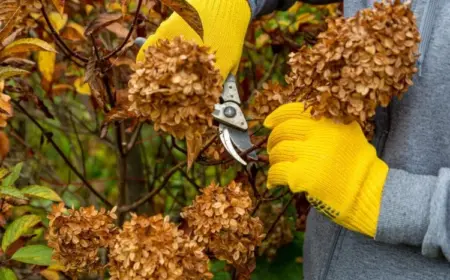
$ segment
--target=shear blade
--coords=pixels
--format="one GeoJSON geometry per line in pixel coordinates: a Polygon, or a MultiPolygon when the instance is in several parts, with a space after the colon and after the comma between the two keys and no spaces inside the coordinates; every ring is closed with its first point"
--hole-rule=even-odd
{"type": "MultiPolygon", "coordinates": [[[[235,128],[230,127],[228,128],[230,135],[231,139],[234,145],[235,146],[236,146],[239,151],[243,152],[248,150],[252,148],[252,144],[250,140],[250,138],[247,131],[243,131],[235,129],[235,128]]],[[[257,151],[253,151],[247,155],[252,159],[257,160],[258,158],[256,152],[257,151]]]]}
{"type": "Polygon", "coordinates": [[[219,130],[220,138],[225,148],[231,156],[239,162],[244,165],[248,165],[247,164],[241,157],[235,149],[231,138],[230,132],[228,128],[221,124],[219,126],[219,130]]]}

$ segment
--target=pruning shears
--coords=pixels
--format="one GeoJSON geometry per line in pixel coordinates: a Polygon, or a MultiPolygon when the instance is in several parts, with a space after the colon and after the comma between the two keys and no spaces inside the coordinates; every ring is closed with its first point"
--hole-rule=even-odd
{"type": "MultiPolygon", "coordinates": [[[[248,124],[240,107],[241,103],[237,87],[236,77],[230,73],[224,84],[223,91],[221,97],[220,103],[216,104],[212,114],[214,118],[219,124],[219,136],[222,143],[229,154],[235,159],[243,165],[247,165],[247,162],[239,155],[238,151],[243,152],[252,148],[252,144],[248,132],[248,124]]],[[[249,158],[257,160],[257,156],[255,151],[251,151],[248,155],[249,158]]]]}
{"type": "MultiPolygon", "coordinates": [[[[221,96],[220,103],[216,104],[212,114],[214,119],[219,123],[219,136],[222,143],[229,154],[235,159],[243,165],[247,165],[247,162],[238,154],[252,148],[252,144],[248,132],[248,124],[240,107],[241,101],[239,96],[237,84],[235,76],[230,73],[225,82],[221,96]]],[[[141,37],[135,39],[135,44],[140,47],[144,44],[146,39],[141,37]]],[[[255,150],[246,155],[253,160],[257,160],[257,156],[255,150]]]]}

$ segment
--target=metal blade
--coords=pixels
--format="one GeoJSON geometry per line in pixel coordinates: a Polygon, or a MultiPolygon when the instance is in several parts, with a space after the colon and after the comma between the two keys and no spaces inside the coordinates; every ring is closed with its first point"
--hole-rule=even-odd
{"type": "MultiPolygon", "coordinates": [[[[229,127],[228,129],[233,143],[238,149],[239,151],[243,152],[248,150],[252,148],[253,146],[250,140],[250,136],[248,135],[248,131],[243,131],[235,129],[236,128],[229,127]]],[[[249,157],[255,160],[259,159],[258,158],[256,152],[257,151],[253,151],[247,155],[249,156],[249,157]]]]}
{"type": "Polygon", "coordinates": [[[227,128],[224,124],[219,124],[219,134],[221,141],[225,148],[231,156],[239,162],[244,165],[248,165],[247,164],[240,156],[235,149],[232,142],[229,130],[231,128],[227,128]]]}

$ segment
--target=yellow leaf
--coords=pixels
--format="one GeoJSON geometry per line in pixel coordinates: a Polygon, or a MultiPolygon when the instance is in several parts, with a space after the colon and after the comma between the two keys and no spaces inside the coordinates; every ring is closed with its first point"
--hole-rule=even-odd
{"type": "Polygon", "coordinates": [[[64,10],[64,8],[65,0],[52,0],[52,2],[57,11],[61,14],[63,14],[64,10]]]}
{"type": "Polygon", "coordinates": [[[87,15],[89,15],[92,11],[94,8],[95,7],[89,4],[86,4],[85,9],[87,15]]]}
{"type": "Polygon", "coordinates": [[[40,273],[45,279],[50,280],[60,280],[58,272],[52,270],[46,269],[44,271],[43,269],[40,273]]]}
{"type": "Polygon", "coordinates": [[[118,3],[112,3],[110,4],[109,4],[107,8],[108,12],[122,12],[122,6],[118,3]]]}
{"type": "Polygon", "coordinates": [[[64,271],[65,269],[65,267],[61,264],[56,261],[53,261],[51,265],[46,269],[50,270],[59,271],[64,271]]]}
{"type": "Polygon", "coordinates": [[[315,19],[315,15],[313,14],[307,13],[306,13],[299,15],[296,19],[296,24],[300,24],[309,22],[315,19]]]}
{"type": "Polygon", "coordinates": [[[296,1],[296,3],[290,7],[287,11],[292,14],[295,14],[298,10],[299,8],[303,6],[303,3],[299,2],[301,1],[296,1]]]}
{"type": "Polygon", "coordinates": [[[62,14],[54,12],[52,12],[49,14],[49,18],[56,31],[59,33],[61,29],[65,26],[68,20],[68,18],[67,14],[62,14]]]}
{"type": "Polygon", "coordinates": [[[56,54],[53,52],[44,51],[40,51],[38,54],[38,68],[44,79],[49,82],[52,82],[55,68],[56,54]]]}
{"type": "Polygon", "coordinates": [[[21,69],[7,66],[5,67],[0,67],[0,80],[2,80],[15,76],[24,74],[29,73],[28,71],[21,69]]]}
{"type": "Polygon", "coordinates": [[[45,51],[56,52],[52,45],[40,39],[36,38],[27,38],[23,39],[20,39],[13,42],[5,47],[0,53],[0,58],[11,56],[15,54],[33,51],[39,50],[40,51],[45,51]]]}
{"type": "Polygon", "coordinates": [[[74,36],[71,37],[78,37],[78,39],[85,39],[84,33],[85,31],[84,27],[74,22],[69,22],[66,27],[66,30],[70,30],[70,34],[72,30],[74,35],[74,36]]]}
{"type": "Polygon", "coordinates": [[[79,94],[88,95],[92,94],[88,83],[85,83],[81,80],[84,78],[79,78],[74,81],[74,85],[76,90],[79,94]]]}

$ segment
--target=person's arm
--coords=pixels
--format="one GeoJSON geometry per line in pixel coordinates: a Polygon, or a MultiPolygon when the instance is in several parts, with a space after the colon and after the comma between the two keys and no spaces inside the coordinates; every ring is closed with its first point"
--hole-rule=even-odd
{"type": "MultiPolygon", "coordinates": [[[[294,0],[249,0],[250,4],[252,7],[254,18],[262,15],[267,14],[276,10],[285,10],[292,6],[296,1],[294,0]]],[[[344,0],[304,0],[301,2],[314,5],[321,5],[342,2],[344,0]]]]}
{"type": "Polygon", "coordinates": [[[421,175],[415,174],[398,169],[391,168],[389,171],[384,187],[375,240],[392,244],[404,244],[422,247],[422,254],[428,257],[440,257],[444,256],[450,261],[450,207],[449,203],[450,199],[450,168],[441,168],[437,176],[421,175]]]}

